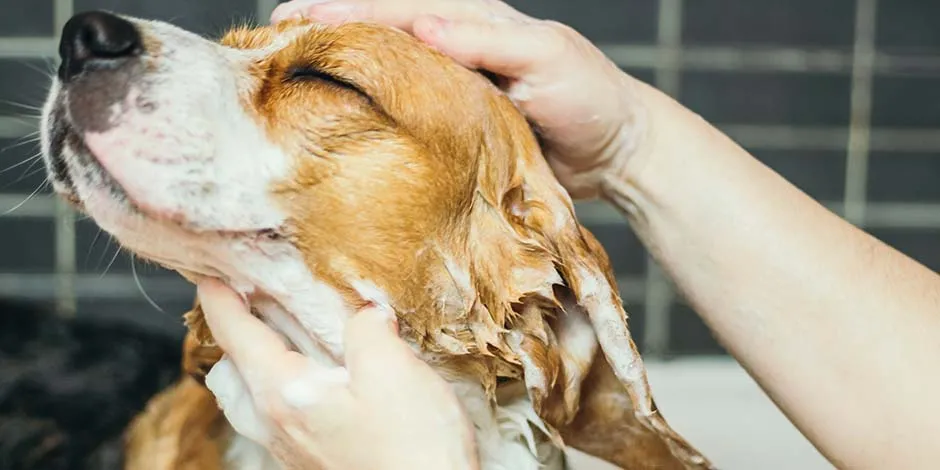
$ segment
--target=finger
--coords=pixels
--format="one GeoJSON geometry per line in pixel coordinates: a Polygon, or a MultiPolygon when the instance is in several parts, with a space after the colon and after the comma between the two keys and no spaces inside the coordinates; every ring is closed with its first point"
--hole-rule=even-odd
{"type": "Polygon", "coordinates": [[[280,376],[288,373],[282,370],[293,362],[285,360],[290,352],[281,337],[259,319],[252,315],[248,306],[235,292],[217,280],[208,280],[198,285],[198,294],[207,323],[217,344],[230,358],[248,384],[264,383],[276,373],[280,376]]]}
{"type": "Polygon", "coordinates": [[[503,2],[495,0],[414,0],[394,1],[372,0],[339,0],[333,1],[311,0],[296,0],[279,5],[272,14],[271,21],[275,23],[291,17],[306,17],[323,23],[336,24],[355,21],[364,22],[374,22],[392,26],[410,32],[415,19],[423,15],[431,14],[463,19],[481,19],[496,15],[503,16],[523,16],[519,12],[503,2]]]}
{"type": "Polygon", "coordinates": [[[413,34],[468,68],[486,70],[510,78],[516,79],[553,61],[559,60],[566,47],[565,38],[560,29],[547,22],[522,20],[502,17],[483,20],[465,20],[433,15],[424,15],[415,20],[413,34]]]}
{"type": "Polygon", "coordinates": [[[345,361],[351,377],[351,388],[355,389],[360,386],[373,386],[388,382],[388,379],[407,371],[411,364],[407,361],[418,361],[408,345],[399,337],[393,313],[381,307],[370,307],[362,310],[351,317],[347,323],[345,333],[345,361]]]}
{"type": "Polygon", "coordinates": [[[231,360],[226,356],[214,365],[206,377],[205,384],[215,397],[218,405],[228,421],[238,433],[262,445],[270,439],[271,429],[261,417],[256,407],[252,396],[244,380],[231,360]]]}

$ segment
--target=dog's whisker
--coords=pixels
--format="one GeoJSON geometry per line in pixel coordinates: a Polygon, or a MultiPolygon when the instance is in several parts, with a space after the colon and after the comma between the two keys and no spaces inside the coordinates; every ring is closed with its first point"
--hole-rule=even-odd
{"type": "Polygon", "coordinates": [[[24,125],[28,125],[32,126],[38,118],[38,116],[22,115],[18,115],[15,114],[6,116],[8,118],[16,121],[24,125]]]}
{"type": "MultiPolygon", "coordinates": [[[[36,155],[38,156],[29,157],[19,162],[15,163],[8,167],[4,169],[0,170],[0,174],[2,174],[15,169],[23,165],[30,163],[35,164],[36,161],[41,161],[40,155],[36,155]]],[[[24,171],[28,171],[33,167],[31,166],[24,171]]]]}
{"type": "MultiPolygon", "coordinates": [[[[105,244],[99,255],[98,259],[95,266],[95,269],[102,269],[102,266],[109,255],[108,256],[108,251],[111,247],[113,243],[116,247],[113,237],[110,233],[107,233],[108,239],[105,244]]],[[[102,272],[102,277],[104,274],[102,272]]]]}
{"type": "Polygon", "coordinates": [[[37,194],[41,191],[42,187],[41,185],[30,193],[24,200],[8,210],[0,214],[0,216],[7,216],[11,214],[27,203],[37,194]]]}
{"type": "Polygon", "coordinates": [[[57,74],[57,70],[59,65],[59,60],[52,57],[45,57],[43,61],[47,69],[47,70],[43,72],[50,79],[57,74]]]}
{"type": "MultiPolygon", "coordinates": [[[[100,227],[98,227],[96,233],[88,247],[85,256],[83,263],[87,265],[91,254],[93,250],[103,231],[100,227]]],[[[85,220],[80,218],[79,220],[85,220]]],[[[87,216],[84,218],[87,219],[87,216]]],[[[100,266],[100,260],[99,263],[100,266]]]]}
{"type": "Polygon", "coordinates": [[[0,154],[7,151],[21,146],[35,143],[41,141],[41,135],[40,131],[33,131],[18,138],[13,141],[15,142],[1,149],[0,150],[0,154]]]}
{"type": "Polygon", "coordinates": [[[45,167],[41,165],[38,169],[34,169],[37,163],[41,163],[41,159],[36,157],[32,157],[31,160],[32,160],[30,164],[23,173],[27,173],[22,177],[28,177],[33,175],[39,172],[45,172],[45,167]]]}
{"type": "Polygon", "coordinates": [[[106,275],[113,266],[120,254],[122,249],[121,248],[119,244],[116,248],[115,252],[105,269],[103,273],[101,275],[102,278],[106,275]]]}
{"type": "Polygon", "coordinates": [[[7,100],[0,100],[0,103],[10,106],[31,111],[41,112],[43,107],[31,104],[18,102],[7,100]]]}
{"type": "MultiPolygon", "coordinates": [[[[29,68],[29,69],[44,75],[47,75],[47,78],[55,73],[54,70],[44,70],[40,67],[30,61],[22,61],[21,64],[29,68]]],[[[47,65],[49,59],[47,57],[47,65]]]]}
{"type": "Polygon", "coordinates": [[[136,284],[139,290],[144,297],[147,302],[161,313],[166,313],[147,293],[144,288],[139,277],[136,267],[136,263],[137,257],[132,252],[131,257],[131,264],[132,274],[136,284]]]}
{"type": "MultiPolygon", "coordinates": [[[[8,185],[12,185],[18,183],[31,177],[37,174],[42,173],[46,170],[43,166],[31,171],[28,169],[20,176],[8,185]]],[[[45,181],[39,184],[38,188],[35,190],[37,193],[42,191],[45,187],[45,181]]],[[[32,168],[32,165],[29,167],[32,168]]]]}

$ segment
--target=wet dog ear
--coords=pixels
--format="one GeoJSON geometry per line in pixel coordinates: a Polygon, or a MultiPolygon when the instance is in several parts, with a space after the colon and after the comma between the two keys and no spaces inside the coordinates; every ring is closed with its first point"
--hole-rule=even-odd
{"type": "Polygon", "coordinates": [[[577,222],[573,202],[551,172],[528,125],[508,101],[495,100],[493,106],[494,121],[488,124],[478,180],[477,197],[471,216],[470,242],[474,284],[494,322],[506,329],[507,360],[519,364],[532,404],[557,441],[562,435],[578,448],[628,468],[710,468],[710,464],[666,423],[654,404],[643,362],[628,328],[628,320],[606,252],[594,236],[577,222]],[[613,434],[589,433],[579,416],[590,415],[590,425],[613,434]],[[572,436],[572,425],[585,432],[572,436]]]}

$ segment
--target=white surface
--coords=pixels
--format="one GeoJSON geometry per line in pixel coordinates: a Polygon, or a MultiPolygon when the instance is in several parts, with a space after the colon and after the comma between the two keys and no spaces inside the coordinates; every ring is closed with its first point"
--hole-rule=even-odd
{"type": "MultiPolygon", "coordinates": [[[[829,470],[834,469],[789,422],[757,385],[737,363],[726,359],[691,359],[662,363],[648,363],[649,376],[654,396],[665,417],[673,427],[703,453],[721,470],[829,470]]],[[[604,470],[617,468],[572,452],[571,465],[578,470],[604,470]]]]}

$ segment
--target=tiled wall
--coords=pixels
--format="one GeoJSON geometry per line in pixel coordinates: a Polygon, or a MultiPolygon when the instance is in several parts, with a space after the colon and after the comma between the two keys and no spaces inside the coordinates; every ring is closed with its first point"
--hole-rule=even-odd
{"type": "MultiPolygon", "coordinates": [[[[760,158],[820,201],[936,270],[940,268],[940,27],[940,4],[932,0],[594,0],[514,0],[510,3],[531,14],[568,23],[596,42],[629,72],[662,88],[731,134],[760,158]]],[[[48,196],[38,162],[29,162],[0,173],[0,212],[6,212],[39,187],[39,193],[10,214],[0,217],[0,296],[25,297],[57,304],[62,312],[134,319],[179,333],[178,316],[191,302],[192,288],[172,274],[132,261],[89,221],[80,219],[48,196]],[[165,313],[152,307],[138,289],[134,270],[143,288],[165,313]]],[[[100,8],[169,21],[201,33],[216,35],[231,23],[266,16],[277,0],[0,0],[0,169],[12,166],[37,153],[29,135],[35,128],[34,117],[55,62],[55,33],[72,12],[100,8]]],[[[693,312],[675,296],[620,217],[605,206],[581,205],[578,213],[608,249],[617,270],[639,342],[648,352],[659,354],[701,354],[722,352],[693,312]]]]}

